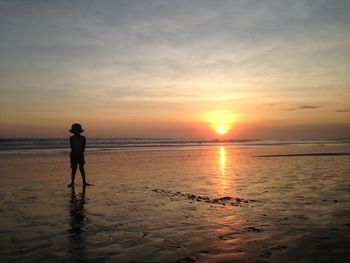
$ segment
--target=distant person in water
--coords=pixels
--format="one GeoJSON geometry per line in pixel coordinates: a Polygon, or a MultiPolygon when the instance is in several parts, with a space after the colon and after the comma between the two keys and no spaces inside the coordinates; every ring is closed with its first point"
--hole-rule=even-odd
{"type": "Polygon", "coordinates": [[[70,154],[71,172],[71,183],[67,186],[70,187],[74,187],[74,183],[76,172],[79,164],[79,169],[82,177],[83,183],[84,186],[88,186],[91,185],[87,183],[85,174],[84,165],[85,163],[84,154],[86,143],[86,137],[85,137],[80,134],[84,131],[82,128],[80,124],[76,123],[71,126],[70,132],[74,134],[74,135],[70,137],[70,146],[71,150],[70,154]]]}

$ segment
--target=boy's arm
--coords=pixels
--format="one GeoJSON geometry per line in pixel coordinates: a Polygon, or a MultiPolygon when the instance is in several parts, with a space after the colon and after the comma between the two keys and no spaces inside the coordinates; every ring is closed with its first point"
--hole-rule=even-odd
{"type": "Polygon", "coordinates": [[[83,153],[85,151],[86,143],[86,138],[87,137],[83,136],[82,149],[83,153]]]}
{"type": "Polygon", "coordinates": [[[72,135],[69,140],[70,140],[70,147],[72,151],[73,149],[73,142],[72,138],[73,140],[72,135]]]}

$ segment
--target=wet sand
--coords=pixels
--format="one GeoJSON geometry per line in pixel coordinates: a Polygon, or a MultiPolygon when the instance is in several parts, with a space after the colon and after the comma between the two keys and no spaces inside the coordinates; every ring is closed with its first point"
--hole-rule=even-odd
{"type": "Polygon", "coordinates": [[[86,156],[88,181],[96,185],[83,189],[78,173],[74,191],[66,186],[69,181],[69,154],[55,153],[0,154],[0,262],[350,262],[350,156],[324,155],[297,156],[296,154],[349,152],[346,146],[308,146],[250,147],[209,147],[98,152],[88,152],[86,156]],[[287,155],[295,154],[292,158],[281,156],[270,158],[253,157],[260,155],[287,155]]]}

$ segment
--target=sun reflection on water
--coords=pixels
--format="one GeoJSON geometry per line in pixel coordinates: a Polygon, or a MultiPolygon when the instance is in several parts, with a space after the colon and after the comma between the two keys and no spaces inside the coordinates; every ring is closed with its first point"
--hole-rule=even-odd
{"type": "Polygon", "coordinates": [[[222,147],[220,147],[220,158],[221,170],[223,174],[225,171],[225,160],[226,162],[225,157],[225,149],[222,145],[222,147]]]}
{"type": "Polygon", "coordinates": [[[221,146],[220,149],[219,155],[220,167],[220,176],[221,190],[224,194],[226,192],[228,187],[227,183],[226,170],[226,156],[225,147],[221,146]]]}

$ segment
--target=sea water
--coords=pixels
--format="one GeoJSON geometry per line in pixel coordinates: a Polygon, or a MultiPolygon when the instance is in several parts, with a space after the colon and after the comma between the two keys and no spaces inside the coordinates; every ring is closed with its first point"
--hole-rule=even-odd
{"type": "Polygon", "coordinates": [[[76,187],[72,189],[66,187],[70,180],[69,157],[67,144],[56,152],[56,142],[51,149],[30,149],[4,150],[0,157],[0,262],[7,262],[228,262],[348,262],[350,258],[350,180],[349,143],[318,142],[290,142],[210,143],[158,147],[96,147],[86,152],[86,169],[88,181],[95,186],[83,188],[79,173],[76,178],[76,187]]]}

